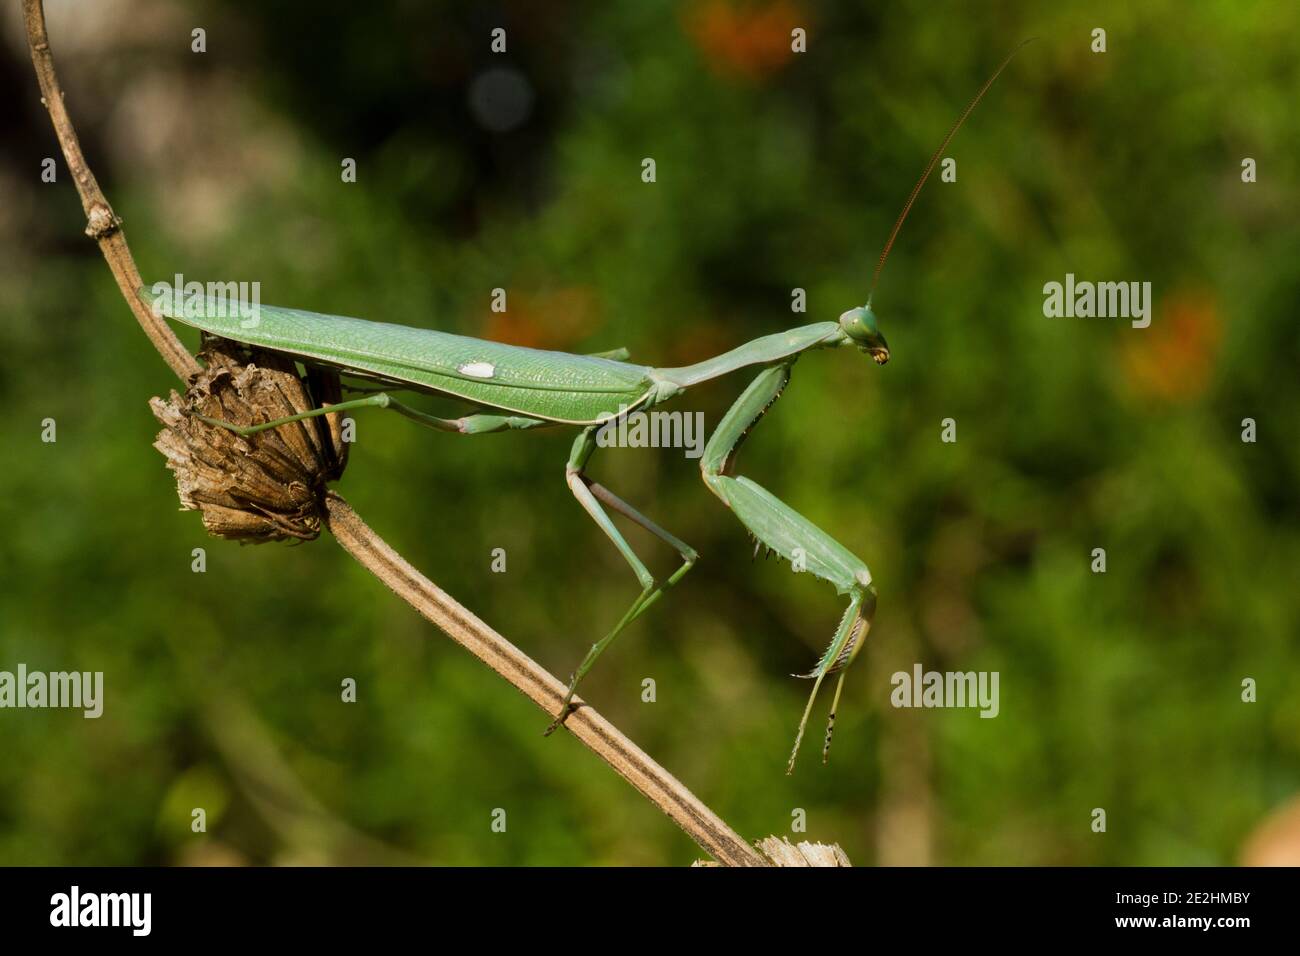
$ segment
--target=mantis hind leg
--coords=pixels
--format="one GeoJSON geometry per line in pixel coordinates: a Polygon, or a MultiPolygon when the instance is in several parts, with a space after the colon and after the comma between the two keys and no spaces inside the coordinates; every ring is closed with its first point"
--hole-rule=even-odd
{"type": "Polygon", "coordinates": [[[555,423],[539,419],[507,415],[476,414],[454,419],[441,418],[421,412],[394,399],[386,392],[376,392],[361,398],[342,401],[252,426],[238,426],[220,419],[199,415],[195,417],[211,425],[223,427],[243,437],[247,437],[274,428],[323,415],[364,408],[384,408],[394,411],[415,422],[440,431],[470,435],[547,426],[555,423]]]}
{"type": "Polygon", "coordinates": [[[610,491],[586,476],[585,467],[596,447],[595,436],[597,429],[594,425],[585,429],[575,442],[566,469],[566,481],[575,497],[619,551],[632,569],[642,586],[642,591],[613,629],[591,648],[572,676],[558,714],[543,735],[550,735],[568,716],[577,685],[590,670],[598,658],[627,626],[632,623],[688,572],[698,559],[697,551],[661,527],[610,491]],[[613,523],[603,505],[636,523],[677,550],[684,562],[670,577],[658,583],[613,523]]]}
{"type": "Polygon", "coordinates": [[[630,356],[629,350],[625,347],[619,347],[614,349],[599,352],[587,353],[589,357],[608,359],[614,361],[624,362],[628,360],[630,356]]]}
{"type": "Polygon", "coordinates": [[[874,613],[876,599],[868,567],[840,543],[760,485],[735,473],[736,454],[751,430],[778,399],[789,381],[791,362],[764,369],[726,413],[707,444],[701,460],[702,478],[711,491],[727,505],[755,539],[757,548],[762,546],[791,562],[795,566],[833,584],[839,593],[849,596],[849,604],[829,646],[807,677],[815,680],[797,734],[786,772],[792,772],[810,712],[825,676],[839,672],[840,678],[829,718],[822,759],[827,758],[844,671],[861,648],[874,613]]]}

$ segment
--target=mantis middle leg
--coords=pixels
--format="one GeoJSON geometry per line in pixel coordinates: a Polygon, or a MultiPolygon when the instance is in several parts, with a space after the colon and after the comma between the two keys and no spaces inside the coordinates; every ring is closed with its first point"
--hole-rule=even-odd
{"type": "Polygon", "coordinates": [[[574,443],[566,469],[566,481],[577,500],[609,538],[635,573],[643,590],[613,629],[592,647],[572,676],[558,715],[544,733],[549,736],[567,717],[577,685],[590,670],[600,655],[624,629],[656,602],[666,590],[678,582],[693,566],[699,557],[695,550],[645,516],[619,497],[586,476],[585,468],[596,447],[597,425],[584,428],[574,443]],[[677,550],[683,562],[675,572],[662,582],[657,582],[613,523],[602,504],[636,523],[677,550]]]}
{"type": "Polygon", "coordinates": [[[838,672],[840,676],[829,717],[822,759],[827,757],[845,669],[860,650],[874,614],[876,597],[868,567],[832,537],[758,484],[745,477],[735,475],[735,458],[747,435],[780,396],[790,377],[791,362],[764,369],[724,416],[706,446],[701,461],[703,479],[712,492],[726,504],[759,544],[835,586],[838,593],[849,596],[848,606],[833,639],[811,672],[803,676],[815,680],[802,718],[786,772],[791,774],[809,715],[824,677],[838,672]]]}

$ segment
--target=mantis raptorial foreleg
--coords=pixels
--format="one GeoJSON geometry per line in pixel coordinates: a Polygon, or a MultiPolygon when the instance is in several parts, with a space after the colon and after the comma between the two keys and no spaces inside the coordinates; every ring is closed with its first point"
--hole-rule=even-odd
{"type": "MultiPolygon", "coordinates": [[[[727,505],[761,545],[789,560],[794,565],[834,584],[838,592],[849,596],[849,605],[833,639],[813,670],[805,676],[815,680],[800,726],[786,772],[792,771],[810,711],[825,676],[845,669],[860,648],[874,612],[875,596],[868,567],[837,541],[751,479],[734,476],[735,456],[751,429],[779,397],[789,380],[791,363],[784,363],[762,371],[725,415],[707,444],[700,462],[706,485],[727,505]]],[[[823,757],[828,753],[839,696],[838,686],[828,721],[823,757]]]]}
{"type": "Polygon", "coordinates": [[[606,488],[594,482],[585,475],[585,467],[596,447],[596,425],[583,430],[575,442],[566,469],[566,481],[578,501],[610,539],[633,570],[642,586],[642,591],[614,628],[591,648],[572,677],[558,715],[544,733],[550,735],[567,717],[577,685],[592,667],[600,655],[623,630],[659,599],[666,590],[674,585],[691,569],[698,557],[697,551],[664,529],[606,488]],[[682,556],[683,564],[663,582],[657,582],[613,523],[602,504],[625,516],[674,548],[682,556]]]}
{"type": "Polygon", "coordinates": [[[252,426],[237,426],[219,419],[201,415],[195,416],[208,423],[225,428],[243,437],[247,437],[269,429],[318,416],[363,408],[386,408],[418,423],[440,431],[470,435],[512,430],[520,430],[554,424],[547,421],[520,416],[476,414],[454,419],[441,418],[421,412],[394,399],[384,391],[360,398],[344,401],[252,426]]]}

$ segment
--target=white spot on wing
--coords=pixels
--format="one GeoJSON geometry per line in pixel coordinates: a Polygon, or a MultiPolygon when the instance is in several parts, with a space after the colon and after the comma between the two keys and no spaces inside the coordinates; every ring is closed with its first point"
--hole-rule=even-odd
{"type": "Polygon", "coordinates": [[[494,377],[495,372],[495,368],[492,363],[484,362],[472,362],[461,364],[458,368],[459,373],[472,377],[485,379],[494,377]]]}

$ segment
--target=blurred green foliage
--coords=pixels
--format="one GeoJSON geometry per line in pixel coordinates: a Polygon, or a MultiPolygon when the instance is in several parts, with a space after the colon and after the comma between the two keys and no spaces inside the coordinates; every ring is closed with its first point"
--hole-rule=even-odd
{"type": "MultiPolygon", "coordinates": [[[[692,542],[704,560],[603,659],[583,692],[745,836],[788,833],[794,807],[807,810],[808,837],[841,843],[855,863],[1192,864],[1233,862],[1258,821],[1300,789],[1298,330],[1296,5],[1130,2],[865,5],[788,0],[526,4],[103,3],[100,14],[51,0],[51,37],[73,118],[146,277],[260,280],[263,301],[583,352],[627,345],[638,363],[682,365],[791,324],[831,318],[863,300],[875,255],[918,172],[974,89],[1019,39],[1037,34],[953,143],[957,182],[931,181],[902,234],[874,301],[895,360],[882,370],[854,353],[814,353],[798,363],[788,393],[744,448],[742,468],[831,532],[871,565],[881,597],[876,627],[848,682],[829,767],[809,747],[791,779],[782,770],[808,686],[796,679],[828,640],[842,606],[826,586],[750,557],[747,537],[677,451],[602,451],[592,474],[692,542]],[[919,660],[927,668],[1001,672],[1001,714],[891,709],[889,676],[919,660]],[[1152,328],[1103,319],[1044,319],[1041,287],[1065,276],[1154,283],[1152,328]],[[471,92],[499,67],[523,122],[498,132],[471,92]],[[792,288],[808,290],[808,315],[790,315],[792,288]],[[792,27],[808,29],[808,52],[789,53],[792,27]],[[507,54],[489,52],[494,26],[508,29],[507,54]],[[505,316],[488,310],[496,286],[510,292],[505,316]],[[207,53],[190,53],[192,27],[207,29],[207,53]],[[1259,182],[1240,182],[1244,156],[1258,160],[1259,182]],[[1107,809],[1108,833],[1090,832],[1092,808],[1107,809]],[[1258,443],[1240,441],[1242,418],[1258,420],[1258,443]],[[1094,547],[1107,549],[1107,574],[1089,572],[1094,547]],[[940,420],[956,419],[958,442],[940,443],[940,420]],[[357,183],[340,182],[342,158],[357,159],[357,183]],[[1240,702],[1244,677],[1258,681],[1258,703],[1240,702]],[[1106,54],[1089,51],[1096,26],[1108,29],[1106,54]],[[645,156],[657,160],[657,183],[640,182],[645,156]],[[656,679],[657,703],[640,702],[643,678],[656,679]]],[[[0,115],[0,448],[0,668],[104,670],[108,702],[99,721],[66,711],[0,711],[0,863],[363,862],[402,858],[451,864],[684,864],[699,855],[689,840],[570,737],[541,738],[547,717],[416,616],[330,542],[248,548],[207,538],[155,451],[147,399],[173,387],[97,256],[61,158],[57,184],[39,182],[40,159],[57,153],[13,16],[0,69],[10,93],[0,115]],[[208,808],[208,834],[190,833],[191,807],[208,808]],[[342,678],[358,680],[358,703],[339,702],[342,678]],[[207,549],[207,573],[191,573],[191,549],[207,549]],[[39,441],[44,418],[57,420],[57,443],[39,441]],[[495,807],[508,810],[506,834],[489,829],[495,807]]],[[[565,489],[566,431],[456,439],[364,414],[341,493],[414,564],[554,672],[565,675],[636,593],[632,575],[565,489]],[[489,570],[496,547],[507,549],[508,573],[489,570]]],[[[745,384],[739,376],[689,394],[711,427],[745,384]]],[[[630,540],[662,571],[675,557],[634,528],[630,540]]]]}

